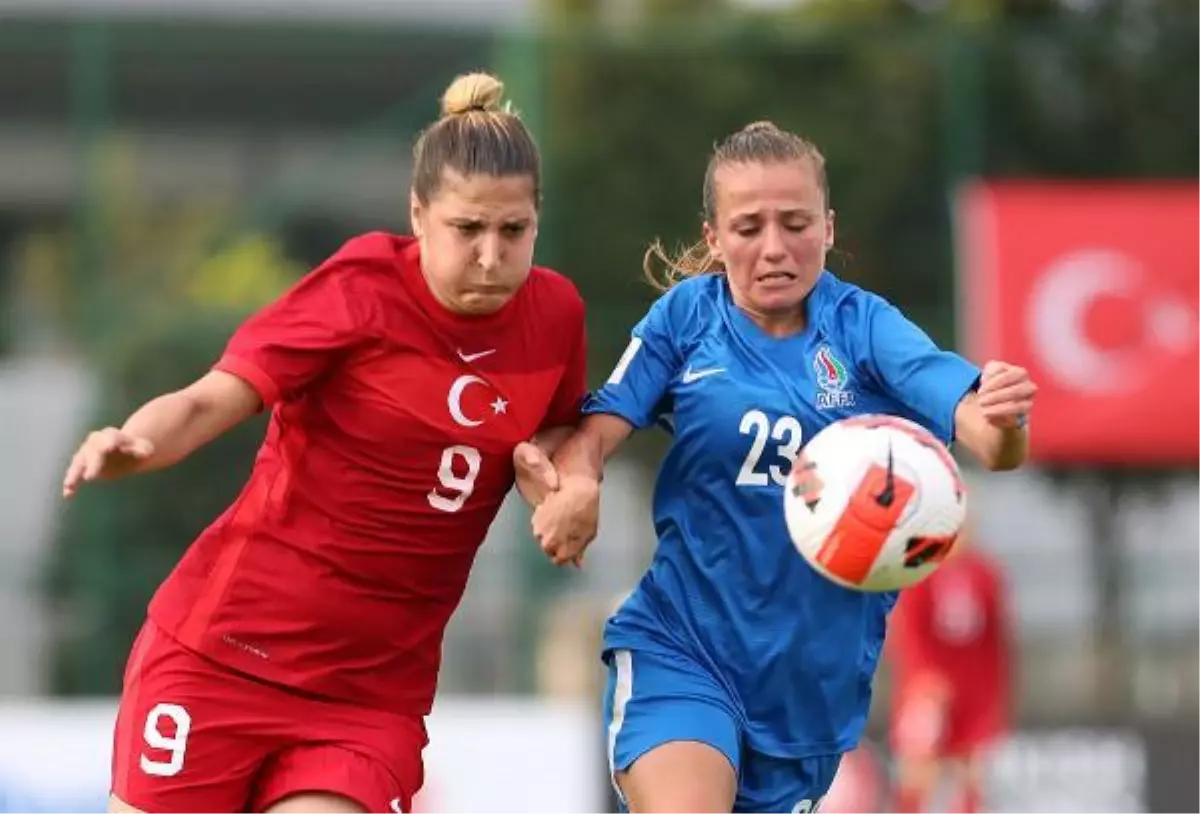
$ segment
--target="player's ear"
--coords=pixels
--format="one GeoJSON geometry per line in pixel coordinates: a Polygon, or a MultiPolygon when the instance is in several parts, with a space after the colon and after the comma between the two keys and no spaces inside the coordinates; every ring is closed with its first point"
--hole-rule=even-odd
{"type": "Polygon", "coordinates": [[[410,223],[413,235],[419,239],[423,237],[423,221],[424,209],[414,189],[410,193],[410,223]]]}
{"type": "Polygon", "coordinates": [[[723,254],[718,242],[716,232],[712,227],[708,221],[704,221],[702,228],[704,241],[708,248],[710,255],[719,262],[724,263],[723,254]]]}
{"type": "Polygon", "coordinates": [[[830,209],[827,214],[826,223],[825,250],[828,251],[834,246],[835,240],[835,211],[830,209]]]}

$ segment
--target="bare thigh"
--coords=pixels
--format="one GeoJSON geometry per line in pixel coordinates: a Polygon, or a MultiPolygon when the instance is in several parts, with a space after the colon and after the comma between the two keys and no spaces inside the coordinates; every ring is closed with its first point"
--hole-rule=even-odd
{"type": "Polygon", "coordinates": [[[331,814],[366,814],[366,809],[356,802],[340,795],[321,792],[304,792],[290,795],[269,806],[266,810],[269,814],[318,814],[324,812],[331,814]]]}
{"type": "MultiPolygon", "coordinates": [[[[306,792],[288,796],[269,807],[266,811],[275,814],[315,814],[326,811],[330,814],[366,814],[366,810],[354,801],[339,795],[317,792],[306,792]]],[[[112,814],[147,814],[139,809],[132,807],[115,795],[110,795],[107,810],[112,814]]]]}
{"type": "Polygon", "coordinates": [[[107,811],[114,814],[118,813],[125,814],[132,812],[136,814],[145,814],[140,810],[130,805],[118,797],[114,794],[110,794],[109,798],[107,811]]]}
{"type": "Polygon", "coordinates": [[[696,741],[672,741],[653,748],[640,757],[625,771],[616,773],[616,779],[631,814],[650,812],[731,812],[737,793],[737,775],[727,757],[716,748],[696,741]]]}

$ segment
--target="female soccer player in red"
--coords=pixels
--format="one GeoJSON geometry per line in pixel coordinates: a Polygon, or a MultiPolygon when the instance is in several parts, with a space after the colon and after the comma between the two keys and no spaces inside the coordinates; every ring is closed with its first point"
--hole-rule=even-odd
{"type": "Polygon", "coordinates": [[[889,734],[897,768],[897,787],[890,811],[919,812],[928,810],[930,797],[944,779],[956,786],[957,802],[950,810],[970,813],[987,810],[984,798],[985,775],[991,747],[1009,731],[1015,637],[1008,609],[1004,576],[999,562],[983,551],[965,533],[951,555],[932,576],[902,593],[889,627],[887,648],[894,675],[889,734]]]}
{"type": "Polygon", "coordinates": [[[462,596],[474,556],[515,477],[514,451],[532,437],[549,447],[575,419],[586,384],[583,304],[573,284],[552,270],[531,266],[538,224],[540,161],[533,139],[517,115],[501,105],[502,84],[486,74],[458,77],[443,97],[444,115],[421,135],[415,147],[410,207],[413,238],[374,232],[355,238],[237,331],[211,372],[184,389],[153,399],[123,424],[91,433],[68,465],[62,491],[68,498],[85,483],[168,467],[261,409],[272,408],[271,422],[248,483],[235,503],[199,536],[156,594],[128,661],[114,740],[111,809],[168,811],[407,811],[423,779],[424,718],[433,702],[445,625],[462,596]]]}

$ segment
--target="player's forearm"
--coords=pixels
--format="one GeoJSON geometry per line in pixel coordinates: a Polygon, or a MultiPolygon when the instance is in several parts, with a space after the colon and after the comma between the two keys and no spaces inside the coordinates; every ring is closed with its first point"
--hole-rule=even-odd
{"type": "Polygon", "coordinates": [[[598,482],[602,480],[605,461],[632,432],[632,426],[622,419],[612,415],[599,414],[586,416],[578,428],[558,449],[552,459],[561,479],[582,478],[598,482]]]}
{"type": "Polygon", "coordinates": [[[563,442],[552,459],[561,479],[582,478],[599,482],[603,475],[604,458],[600,438],[594,433],[585,432],[580,430],[563,442]]]}
{"type": "Polygon", "coordinates": [[[1028,453],[1028,431],[1026,427],[1016,427],[999,430],[1000,437],[995,458],[997,469],[1008,470],[1015,469],[1024,463],[1028,453]]]}
{"type": "Polygon", "coordinates": [[[121,429],[129,435],[149,441],[153,446],[154,452],[144,459],[129,463],[129,467],[119,475],[132,474],[164,468],[179,462],[212,438],[210,421],[206,421],[204,405],[189,397],[185,391],[178,391],[155,398],[141,407],[128,418],[121,429]]]}
{"type": "Polygon", "coordinates": [[[1017,426],[1015,419],[1009,419],[1010,426],[999,426],[983,413],[976,394],[972,393],[962,399],[955,412],[955,436],[959,443],[966,448],[989,470],[1002,471],[1015,469],[1023,463],[1028,451],[1028,434],[1026,426],[1017,426]]]}
{"type": "Polygon", "coordinates": [[[980,433],[980,438],[970,447],[984,466],[993,471],[1006,471],[1016,469],[1025,461],[1028,450],[1028,433],[1025,427],[1010,427],[1004,428],[989,426],[985,432],[980,433]]]}
{"type": "Polygon", "coordinates": [[[127,419],[121,430],[128,435],[148,441],[154,446],[152,454],[135,462],[127,462],[126,468],[112,476],[156,470],[175,464],[253,414],[261,408],[261,401],[256,391],[242,379],[215,370],[185,389],[160,396],[143,405],[127,419]]]}
{"type": "Polygon", "coordinates": [[[542,450],[547,456],[552,458],[566,441],[577,429],[573,426],[560,426],[538,431],[531,441],[542,450]]]}

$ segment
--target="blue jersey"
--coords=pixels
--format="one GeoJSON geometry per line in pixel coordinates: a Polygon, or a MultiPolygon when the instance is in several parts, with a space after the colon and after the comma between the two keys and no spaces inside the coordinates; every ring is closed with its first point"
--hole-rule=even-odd
{"type": "Polygon", "coordinates": [[[782,486],[803,443],[832,421],[860,413],[884,413],[910,418],[949,444],[958,402],[978,382],[979,370],[959,356],[942,350],[884,299],[845,282],[824,271],[807,301],[807,328],[783,340],[769,336],[733,303],[725,275],[704,275],[679,283],[650,308],[606,384],[589,397],[584,412],[618,415],[639,429],[660,423],[674,436],[657,478],[652,515],[659,543],[651,566],[633,593],[605,626],[605,650],[633,650],[669,657],[679,653],[706,667],[729,695],[749,746],[766,754],[795,758],[844,752],[856,745],[865,724],[875,671],[895,594],[870,594],[845,589],[818,575],[792,547],[784,522],[782,486]]]}

